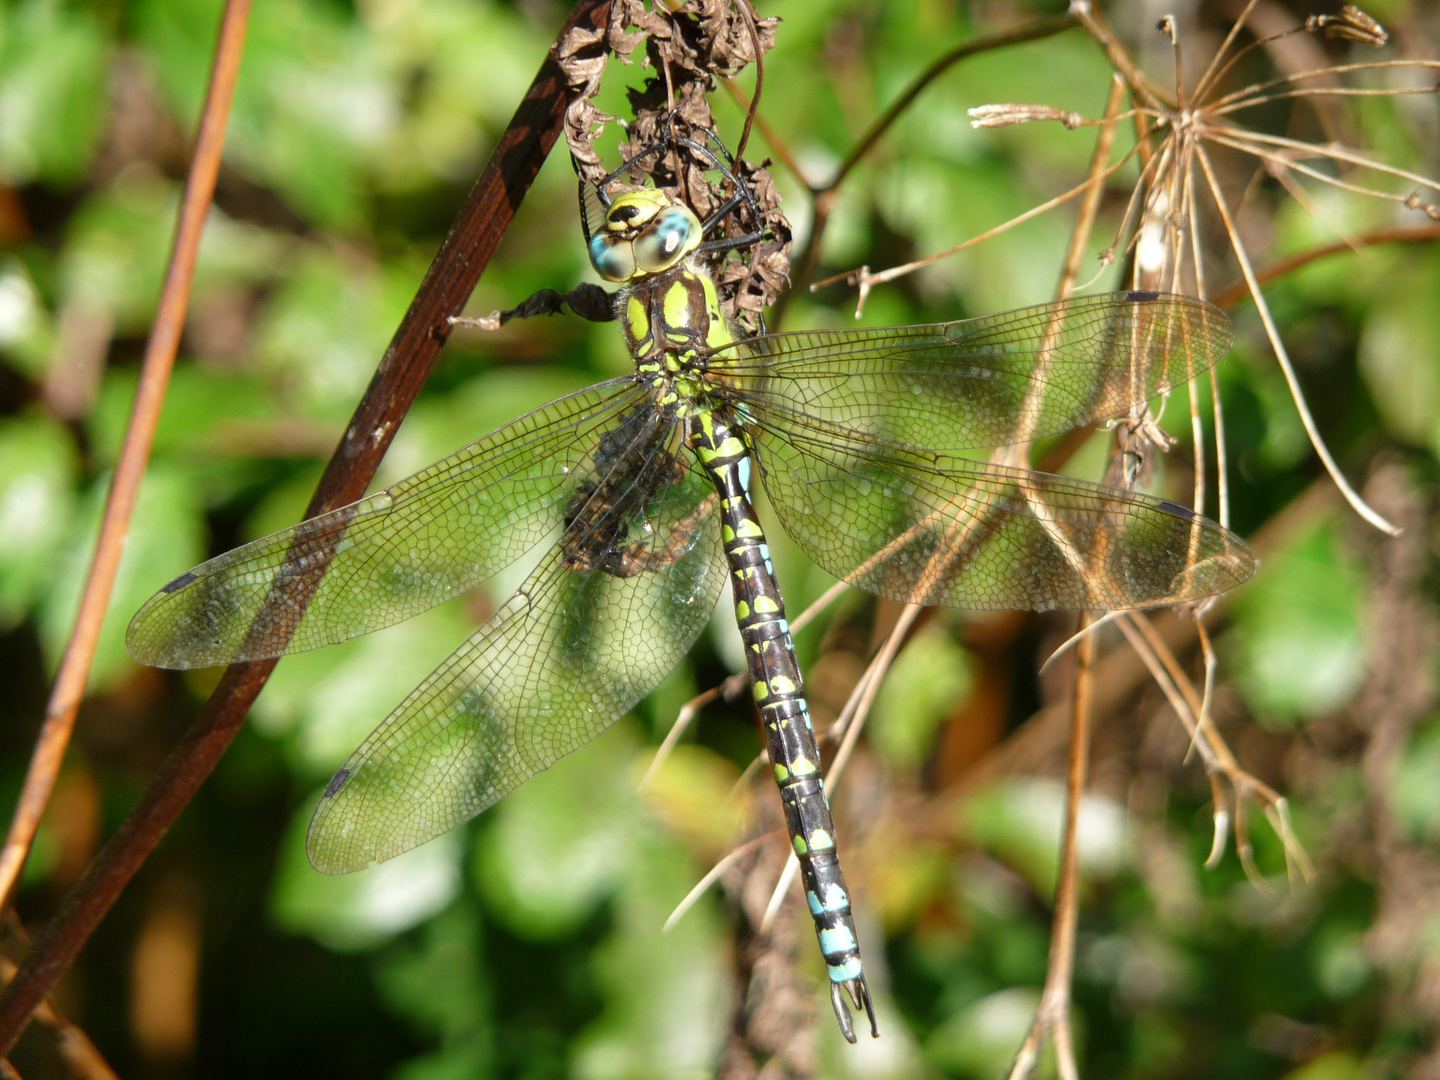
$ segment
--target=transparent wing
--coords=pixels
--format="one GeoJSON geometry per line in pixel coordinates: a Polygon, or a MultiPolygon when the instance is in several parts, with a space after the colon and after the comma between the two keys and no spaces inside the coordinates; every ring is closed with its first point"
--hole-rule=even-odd
{"type": "Polygon", "coordinates": [[[1234,337],[1229,320],[1220,310],[1198,299],[1166,294],[1131,292],[1084,297],[974,319],[920,326],[786,333],[751,339],[715,354],[710,367],[757,410],[773,415],[794,412],[894,444],[949,453],[1027,441],[1124,414],[1132,406],[1187,382],[1222,359],[1234,337]]]}
{"type": "Polygon", "coordinates": [[[643,471],[623,470],[634,483],[613,502],[600,490],[566,529],[566,534],[508,602],[384,721],[332,780],[317,808],[308,837],[309,858],[320,871],[342,874],[392,857],[468,820],[535,773],[592,739],[663,679],[685,655],[711,615],[726,574],[714,494],[708,483],[664,453],[643,471]]]}
{"type": "Polygon", "coordinates": [[[867,591],[898,601],[972,609],[1125,609],[1200,599],[1240,584],[1254,573],[1254,558],[1239,537],[1184,507],[1146,495],[1057,476],[917,453],[819,425],[760,415],[750,431],[766,492],[786,530],[818,565],[867,591]]]}
{"type": "Polygon", "coordinates": [[[162,668],[195,668],[311,650],[395,624],[469,590],[556,532],[602,439],[648,400],[632,379],[618,379],[557,399],[384,491],[230,551],[173,580],[142,607],[129,626],[126,643],[137,661],[162,668]],[[306,591],[313,586],[313,597],[300,615],[285,596],[306,591]]]}

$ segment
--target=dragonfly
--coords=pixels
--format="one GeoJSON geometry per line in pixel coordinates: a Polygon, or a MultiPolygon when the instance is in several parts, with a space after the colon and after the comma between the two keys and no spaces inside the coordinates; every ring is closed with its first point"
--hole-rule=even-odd
{"type": "Polygon", "coordinates": [[[545,553],[507,602],[386,717],[324,788],[307,837],[308,858],[322,873],[348,873],[391,858],[466,822],[527,779],[594,738],[648,694],[688,654],[729,582],[755,703],[843,1036],[855,1043],[852,1007],[879,1033],[824,785],[814,729],[767,538],[751,497],[756,476],[783,530],[819,567],[879,597],[966,609],[1132,609],[1202,600],[1244,582],[1256,565],[1240,538],[1192,510],[1145,493],[1035,472],[980,453],[1120,418],[1219,362],[1233,339],[1227,316],[1198,298],[1136,291],[1087,296],[988,316],[923,325],[740,335],[722,313],[709,262],[753,237],[715,235],[738,196],[703,220],[681,200],[646,185],[620,194],[582,183],[582,228],[594,270],[616,286],[612,308],[635,364],[633,372],[552,401],[389,488],[221,555],[169,582],[134,615],[126,641],[139,662],[172,669],[204,667],[308,651],[387,627],[471,590],[534,550],[545,553]]]}

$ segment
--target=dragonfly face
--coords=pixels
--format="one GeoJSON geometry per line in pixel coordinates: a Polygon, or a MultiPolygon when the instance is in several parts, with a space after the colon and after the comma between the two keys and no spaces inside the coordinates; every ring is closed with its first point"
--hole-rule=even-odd
{"type": "Polygon", "coordinates": [[[604,229],[592,237],[589,244],[589,256],[596,271],[608,281],[629,282],[645,276],[657,274],[676,266],[701,245],[703,229],[700,221],[687,207],[671,202],[661,191],[643,189],[615,198],[606,215],[604,229]]]}
{"type": "Polygon", "coordinates": [[[728,243],[707,240],[697,215],[653,189],[623,194],[602,208],[593,187],[581,195],[589,254],[598,272],[621,285],[615,303],[636,372],[548,403],[387,490],[222,555],[165,585],[133,618],[126,641],[137,660],[162,667],[195,668],[310,650],[391,625],[477,587],[542,543],[550,549],[510,599],[379,725],[324,790],[306,844],[317,869],[342,874],[393,857],[469,820],[525,780],[595,737],[658,685],[691,650],[728,579],[763,732],[829,976],[835,1013],[847,1038],[855,1037],[845,999],[874,1017],[824,791],[812,725],[765,534],[750,502],[751,463],[783,528],[817,565],[858,587],[896,601],[975,609],[1134,608],[1197,601],[1244,582],[1255,563],[1241,539],[1195,512],[1143,493],[977,460],[972,450],[1030,441],[1123,416],[1219,362],[1232,340],[1228,318],[1202,300],[1154,293],[1111,293],[936,325],[765,334],[735,341],[702,261],[728,243]]]}

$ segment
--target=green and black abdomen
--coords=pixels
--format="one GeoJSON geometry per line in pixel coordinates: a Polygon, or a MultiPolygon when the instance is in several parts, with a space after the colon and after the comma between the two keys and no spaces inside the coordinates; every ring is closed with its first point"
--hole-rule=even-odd
{"type": "Polygon", "coordinates": [[[800,868],[805,892],[831,982],[832,1002],[846,1038],[855,1041],[850,1016],[841,995],[847,991],[857,1008],[864,1008],[875,1028],[873,1006],[863,972],[850,901],[836,851],[835,830],[820,774],[820,760],[798,663],[764,534],[748,495],[750,452],[737,431],[721,416],[704,409],[691,419],[691,438],[701,465],[714,483],[721,500],[722,539],[731,575],[737,623],[743,640],[754,697],[761,717],[773,772],[780,789],[787,826],[800,868]]]}

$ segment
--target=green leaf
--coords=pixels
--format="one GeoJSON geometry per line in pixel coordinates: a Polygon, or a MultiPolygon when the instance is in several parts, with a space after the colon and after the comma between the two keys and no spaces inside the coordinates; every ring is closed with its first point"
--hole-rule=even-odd
{"type": "Polygon", "coordinates": [[[916,768],[929,758],[935,735],[942,722],[961,707],[975,687],[969,654],[946,630],[942,622],[932,622],[906,644],[887,675],[877,697],[869,729],[870,741],[887,761],[895,768],[916,768]]]}
{"type": "Polygon", "coordinates": [[[15,186],[39,180],[68,185],[78,183],[85,176],[97,147],[106,105],[106,81],[110,47],[92,11],[83,6],[59,4],[45,0],[31,0],[0,9],[0,181],[15,186]]]}
{"type": "Polygon", "coordinates": [[[306,935],[338,951],[365,950],[427,920],[450,904],[462,885],[460,863],[464,833],[449,833],[387,862],[350,875],[324,876],[310,866],[305,850],[305,836],[319,793],[295,814],[286,835],[270,899],[271,916],[276,925],[289,932],[306,935]]]}
{"type": "Polygon", "coordinates": [[[117,334],[146,334],[156,307],[171,246],[179,187],[145,173],[128,175],[90,199],[73,215],[59,260],[58,271],[62,304],[78,304],[105,312],[114,319],[117,334]]]}
{"type": "Polygon", "coordinates": [[[1333,525],[1326,523],[1300,536],[1265,562],[1254,580],[1237,595],[1233,604],[1235,673],[1247,700],[1261,722],[1289,728],[1339,709],[1359,687],[1365,671],[1365,641],[1362,629],[1364,576],[1358,562],[1341,550],[1333,525]]]}
{"type": "Polygon", "coordinates": [[[1440,847],[1440,785],[1435,781],[1440,775],[1440,719],[1432,719],[1429,723],[1416,728],[1402,753],[1395,757],[1390,795],[1392,809],[1404,831],[1410,839],[1440,847]]]}
{"type": "Polygon", "coordinates": [[[725,973],[729,965],[712,904],[703,903],[688,912],[667,932],[661,931],[667,917],[695,881],[696,867],[674,844],[653,837],[632,835],[631,850],[615,905],[616,931],[596,951],[594,963],[606,1010],[573,1043],[571,1073],[579,1080],[664,1080],[712,1076],[730,1013],[725,973]]]}
{"type": "MultiPolygon", "coordinates": [[[[926,1056],[930,1063],[953,1075],[986,1079],[1004,1075],[1028,1032],[1040,1000],[1040,990],[1018,987],[997,992],[960,1010],[932,1032],[925,1045],[926,1056]]],[[[1043,1056],[1037,1077],[1046,1080],[1055,1075],[1053,1055],[1043,1056]]]]}
{"type": "MultiPolygon", "coordinates": [[[[364,220],[364,152],[401,119],[399,79],[387,75],[379,62],[378,45],[340,5],[277,0],[254,8],[227,137],[227,160],[276,187],[295,209],[325,225],[355,229],[364,220]]],[[[222,7],[218,0],[150,0],[135,5],[133,20],[139,42],[147,51],[178,121],[188,130],[199,113],[222,7]]]]}
{"type": "MultiPolygon", "coordinates": [[[[187,364],[174,369],[152,449],[156,459],[173,454],[190,461],[220,458],[230,440],[240,437],[247,425],[261,424],[273,416],[273,407],[255,379],[236,374],[221,373],[187,364]]],[[[95,457],[109,466],[118,458],[138,389],[139,375],[137,368],[124,368],[108,373],[88,425],[95,457]]]]}
{"type": "Polygon", "coordinates": [[[1440,294],[1440,261],[1422,252],[1406,260],[1401,272],[1389,277],[1387,288],[1379,292],[1367,320],[1359,350],[1360,371],[1388,430],[1399,438],[1440,455],[1440,367],[1434,360],[1440,353],[1440,324],[1435,317],[1435,297],[1440,294]]]}
{"type": "MultiPolygon", "coordinates": [[[[199,501],[184,469],[157,462],[143,480],[88,682],[91,691],[111,686],[135,669],[123,639],[130,619],[147,598],[168,581],[198,562],[203,554],[203,523],[199,501]]],[[[53,588],[44,600],[40,620],[41,641],[53,670],[72,633],[83,587],[93,561],[103,508],[111,478],[107,473],[96,480],[86,494],[75,525],[68,534],[68,541],[54,556],[53,588]]]]}
{"type": "Polygon", "coordinates": [[[1314,1059],[1286,1074],[1284,1080],[1359,1080],[1370,1075],[1371,1070],[1349,1053],[1342,1051],[1332,1051],[1314,1059]]]}
{"type": "Polygon", "coordinates": [[[370,264],[325,253],[312,252],[297,260],[261,313],[256,330],[255,353],[263,370],[284,386],[297,407],[316,417],[344,423],[363,393],[394,330],[404,312],[415,282],[388,278],[370,264]]]}
{"type": "Polygon", "coordinates": [[[644,830],[630,765],[635,751],[630,724],[622,723],[527,782],[495,808],[493,822],[482,834],[473,866],[474,882],[492,911],[517,933],[532,939],[551,939],[571,934],[624,879],[639,834],[644,830]]]}
{"type": "MultiPolygon", "coordinates": [[[[1013,778],[990,785],[968,802],[962,812],[961,827],[966,835],[1026,877],[1039,895],[1048,899],[1053,894],[1058,873],[1059,848],[1063,832],[1066,792],[1059,782],[1037,778],[1013,778]]],[[[1077,839],[1082,876],[1111,877],[1126,863],[1126,823],[1123,809],[1107,798],[1087,794],[1081,803],[1077,839]]]]}
{"type": "Polygon", "coordinates": [[[9,629],[18,623],[43,592],[55,573],[55,554],[70,532],[75,511],[74,487],[78,477],[78,463],[70,436],[58,422],[37,417],[0,420],[0,628],[9,629]]]}
{"type": "Polygon", "coordinates": [[[13,256],[0,257],[0,353],[19,373],[30,379],[38,379],[48,370],[55,350],[56,338],[53,321],[25,264],[13,256]]]}
{"type": "Polygon", "coordinates": [[[376,968],[377,984],[391,1006],[426,1032],[439,1037],[441,1045],[437,1051],[409,1061],[395,1074],[403,1080],[464,1080],[493,1072],[495,1032],[491,1014],[493,993],[486,977],[479,938],[481,915],[474,903],[462,898],[424,926],[419,943],[397,942],[380,958],[376,968]]]}

